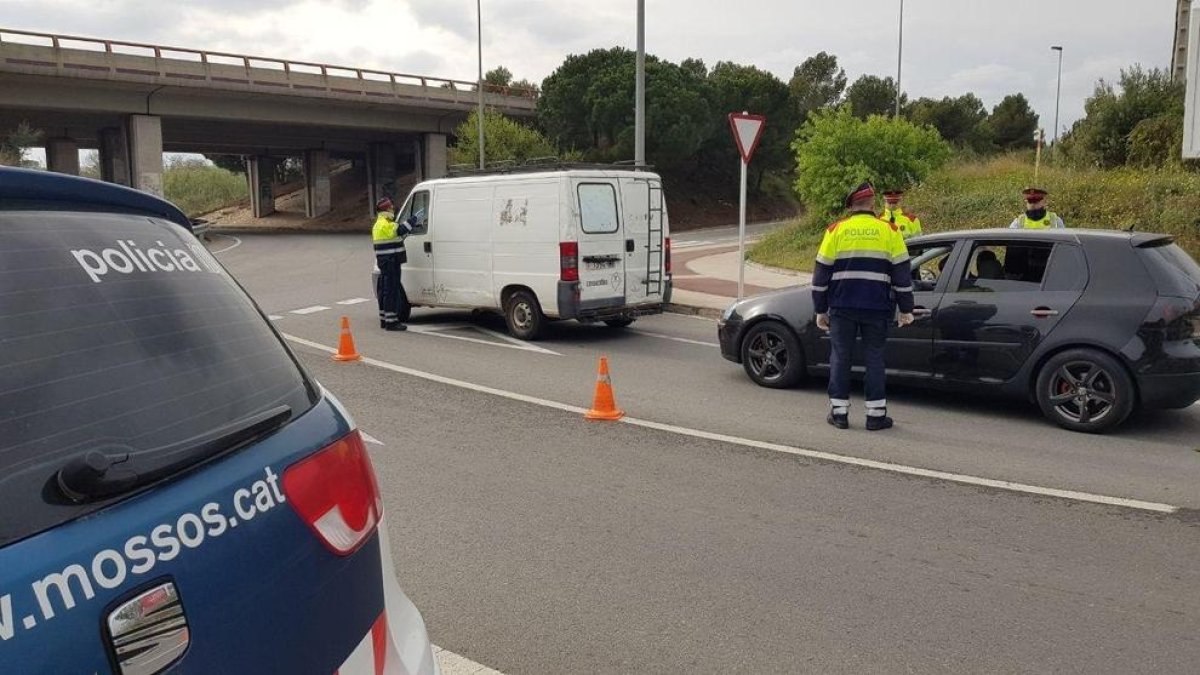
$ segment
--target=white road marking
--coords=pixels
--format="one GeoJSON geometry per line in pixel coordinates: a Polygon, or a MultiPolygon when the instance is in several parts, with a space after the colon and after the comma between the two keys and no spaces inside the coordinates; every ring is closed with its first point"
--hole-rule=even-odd
{"type": "Polygon", "coordinates": [[[360,430],[360,434],[363,439],[366,443],[374,444],[382,446],[385,444],[361,429],[360,430]]]}
{"type": "Polygon", "coordinates": [[[278,315],[269,315],[268,318],[271,321],[277,321],[282,319],[285,317],[278,315]]]}
{"type": "Polygon", "coordinates": [[[329,307],[317,305],[318,306],[312,306],[290,311],[290,313],[300,315],[306,315],[328,310],[330,309],[329,307]]]}
{"type": "Polygon", "coordinates": [[[504,675],[499,671],[489,668],[460,655],[433,645],[434,655],[438,662],[442,675],[504,675]]]}
{"type": "Polygon", "coordinates": [[[352,298],[344,300],[338,301],[337,302],[338,305],[354,305],[363,303],[370,302],[370,300],[365,298],[352,298]]]}
{"type": "Polygon", "coordinates": [[[209,252],[214,255],[215,255],[229,251],[241,245],[243,241],[239,238],[231,235],[215,233],[218,236],[226,237],[234,240],[233,244],[221,249],[209,252]]]}
{"type": "MultiPolygon", "coordinates": [[[[627,424],[697,438],[895,473],[1018,492],[1169,514],[1177,512],[1179,507],[1167,504],[1020,483],[926,469],[755,440],[628,417],[619,420],[627,424]]],[[[448,385],[571,413],[582,414],[586,412],[585,408],[468,382],[365,357],[363,363],[394,372],[448,385]]],[[[282,334],[288,340],[327,353],[337,353],[334,348],[295,336],[282,334]]]]}
{"type": "Polygon", "coordinates": [[[418,334],[458,340],[495,347],[512,349],[556,356],[561,356],[560,353],[506,336],[497,332],[475,326],[459,324],[408,324],[408,330],[418,334]],[[469,328],[485,334],[503,339],[504,343],[445,332],[451,330],[463,329],[469,328]]]}
{"type": "Polygon", "coordinates": [[[720,347],[718,343],[709,342],[678,337],[646,331],[638,329],[631,329],[629,331],[637,334],[655,338],[675,341],[688,344],[699,345],[709,347],[720,347]]]}

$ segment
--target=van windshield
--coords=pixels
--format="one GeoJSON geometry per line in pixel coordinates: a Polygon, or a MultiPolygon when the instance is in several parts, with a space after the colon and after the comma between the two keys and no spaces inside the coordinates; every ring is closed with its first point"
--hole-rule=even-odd
{"type": "Polygon", "coordinates": [[[250,299],[187,230],[168,222],[138,215],[30,212],[0,212],[0,546],[104,506],[112,500],[75,504],[51,488],[58,469],[90,451],[119,456],[126,453],[148,466],[164,465],[157,453],[174,452],[169,465],[183,472],[193,463],[177,462],[179,449],[239,421],[285,407],[296,417],[313,406],[317,393],[250,299]]]}

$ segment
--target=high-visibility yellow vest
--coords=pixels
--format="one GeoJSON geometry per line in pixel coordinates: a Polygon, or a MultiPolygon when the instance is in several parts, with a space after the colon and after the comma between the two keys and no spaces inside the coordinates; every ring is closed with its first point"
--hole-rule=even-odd
{"type": "Polygon", "coordinates": [[[405,253],[403,239],[398,233],[399,225],[395,222],[393,214],[389,212],[380,212],[375,220],[372,231],[374,249],[375,255],[386,255],[396,253],[405,253]]]}
{"type": "Polygon", "coordinates": [[[914,215],[905,214],[901,208],[890,210],[885,207],[880,219],[895,225],[905,239],[922,234],[922,229],[920,219],[914,215]]]}
{"type": "Polygon", "coordinates": [[[1056,213],[1047,211],[1041,220],[1034,220],[1029,218],[1027,214],[1022,214],[1015,219],[1010,225],[1010,229],[1040,229],[1063,228],[1066,226],[1056,213]]]}

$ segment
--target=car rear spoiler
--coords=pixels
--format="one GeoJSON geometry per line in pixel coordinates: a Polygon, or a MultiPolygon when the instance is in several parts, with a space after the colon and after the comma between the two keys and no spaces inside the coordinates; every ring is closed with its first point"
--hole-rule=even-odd
{"type": "Polygon", "coordinates": [[[1135,248],[1152,248],[1169,245],[1175,242],[1175,238],[1173,235],[1158,233],[1138,233],[1130,238],[1131,245],[1135,248]]]}

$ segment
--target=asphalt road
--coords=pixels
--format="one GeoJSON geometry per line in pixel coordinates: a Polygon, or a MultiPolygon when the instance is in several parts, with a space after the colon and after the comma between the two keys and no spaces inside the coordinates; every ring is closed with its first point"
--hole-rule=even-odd
{"type": "Polygon", "coordinates": [[[400,581],[425,614],[436,643],[504,672],[964,672],[1194,672],[1200,656],[1200,487],[1200,409],[1142,415],[1107,437],[1085,436],[1050,427],[1031,406],[898,389],[888,394],[899,427],[887,433],[839,432],[824,425],[825,397],[819,382],[791,392],[760,389],[716,352],[714,322],[675,315],[640,320],[628,331],[563,323],[533,347],[506,340],[502,321],[458,312],[418,310],[408,334],[379,332],[373,302],[337,303],[370,298],[371,252],[360,236],[274,235],[215,239],[211,247],[287,334],[311,344],[336,345],[338,315],[351,316],[358,347],[373,363],[333,364],[321,349],[293,342],[303,361],[383,446],[372,446],[387,499],[400,581]],[[878,471],[750,446],[767,443],[1040,487],[1159,502],[1184,508],[1170,515],[878,471]],[[599,354],[609,355],[618,404],[636,418],[680,429],[589,423],[557,405],[588,406],[599,354]],[[707,433],[737,437],[729,442],[696,437],[707,433]]]}

